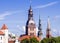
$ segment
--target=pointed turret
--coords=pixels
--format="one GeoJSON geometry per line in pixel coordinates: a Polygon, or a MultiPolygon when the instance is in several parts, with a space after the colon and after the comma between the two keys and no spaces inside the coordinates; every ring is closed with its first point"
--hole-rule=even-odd
{"type": "Polygon", "coordinates": [[[2,28],[0,29],[4,30],[8,29],[6,25],[7,24],[3,24],[2,28]]]}
{"type": "Polygon", "coordinates": [[[33,11],[31,7],[31,4],[30,7],[28,11],[28,20],[32,19],[30,18],[32,17],[33,19],[33,11]]]}
{"type": "Polygon", "coordinates": [[[38,36],[41,40],[42,38],[42,33],[41,22],[40,15],[39,17],[39,21],[38,32],[38,36]]]}
{"type": "Polygon", "coordinates": [[[47,28],[46,32],[46,36],[47,38],[51,38],[51,31],[50,24],[49,15],[48,17],[47,28]]]}

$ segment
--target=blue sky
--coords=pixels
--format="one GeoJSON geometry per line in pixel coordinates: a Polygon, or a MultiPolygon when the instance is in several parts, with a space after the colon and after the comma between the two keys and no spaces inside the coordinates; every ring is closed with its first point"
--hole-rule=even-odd
{"type": "MultiPolygon", "coordinates": [[[[16,34],[20,35],[25,33],[24,29],[23,28],[25,27],[28,16],[28,10],[30,6],[30,0],[0,0],[0,29],[4,23],[5,24],[8,26],[9,31],[15,34],[16,34]]],[[[37,27],[38,25],[39,15],[40,15],[42,27],[43,34],[44,38],[45,36],[47,25],[47,20],[49,15],[50,19],[52,34],[54,36],[59,36],[60,34],[60,0],[31,0],[31,5],[33,10],[34,18],[36,25],[37,27]]]]}

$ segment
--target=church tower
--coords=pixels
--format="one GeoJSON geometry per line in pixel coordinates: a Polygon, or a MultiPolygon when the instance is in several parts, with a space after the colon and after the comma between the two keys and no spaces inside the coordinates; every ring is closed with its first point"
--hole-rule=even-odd
{"type": "Polygon", "coordinates": [[[32,36],[36,35],[36,28],[35,23],[33,19],[33,9],[32,11],[31,5],[28,11],[28,19],[26,25],[26,35],[28,35],[32,36]]]}
{"type": "Polygon", "coordinates": [[[50,22],[49,18],[48,16],[47,28],[46,32],[46,36],[47,38],[51,38],[51,33],[50,22]]]}
{"type": "Polygon", "coordinates": [[[6,25],[7,24],[3,24],[3,25],[1,29],[5,34],[4,33],[4,38],[3,43],[8,43],[8,29],[6,25]]]}
{"type": "Polygon", "coordinates": [[[43,32],[42,34],[41,22],[40,15],[39,17],[39,21],[38,32],[38,36],[41,40],[42,38],[42,36],[43,32]]]}

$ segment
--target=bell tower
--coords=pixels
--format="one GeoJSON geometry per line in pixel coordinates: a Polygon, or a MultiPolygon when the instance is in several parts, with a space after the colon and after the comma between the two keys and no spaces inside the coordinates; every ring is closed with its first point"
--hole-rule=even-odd
{"type": "Polygon", "coordinates": [[[33,9],[32,11],[31,5],[28,11],[28,19],[26,25],[26,35],[28,35],[32,36],[36,35],[36,28],[35,23],[33,19],[33,9]]]}

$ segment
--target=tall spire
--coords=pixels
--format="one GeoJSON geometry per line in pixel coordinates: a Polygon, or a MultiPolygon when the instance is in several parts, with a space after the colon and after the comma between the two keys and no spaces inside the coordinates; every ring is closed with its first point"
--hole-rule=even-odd
{"type": "Polygon", "coordinates": [[[39,17],[39,21],[38,32],[38,36],[41,40],[42,38],[42,32],[41,23],[40,14],[39,17]]]}
{"type": "Polygon", "coordinates": [[[31,5],[31,0],[30,1],[30,7],[28,13],[29,13],[28,16],[28,20],[30,20],[32,16],[33,19],[33,11],[31,5]]]}
{"type": "Polygon", "coordinates": [[[39,25],[38,29],[41,30],[41,23],[40,14],[39,16],[39,25]]]}
{"type": "Polygon", "coordinates": [[[31,5],[31,0],[30,1],[30,7],[28,11],[28,19],[26,25],[26,35],[28,35],[32,36],[36,35],[36,27],[33,17],[33,11],[31,5]]]}
{"type": "Polygon", "coordinates": [[[46,36],[47,38],[51,38],[51,31],[50,24],[49,15],[48,17],[47,28],[46,32],[46,36]]]}
{"type": "Polygon", "coordinates": [[[49,15],[48,17],[47,28],[48,29],[50,29],[50,24],[49,15]]]}
{"type": "Polygon", "coordinates": [[[28,10],[32,11],[31,2],[33,1],[30,0],[30,9],[28,10]]]}

